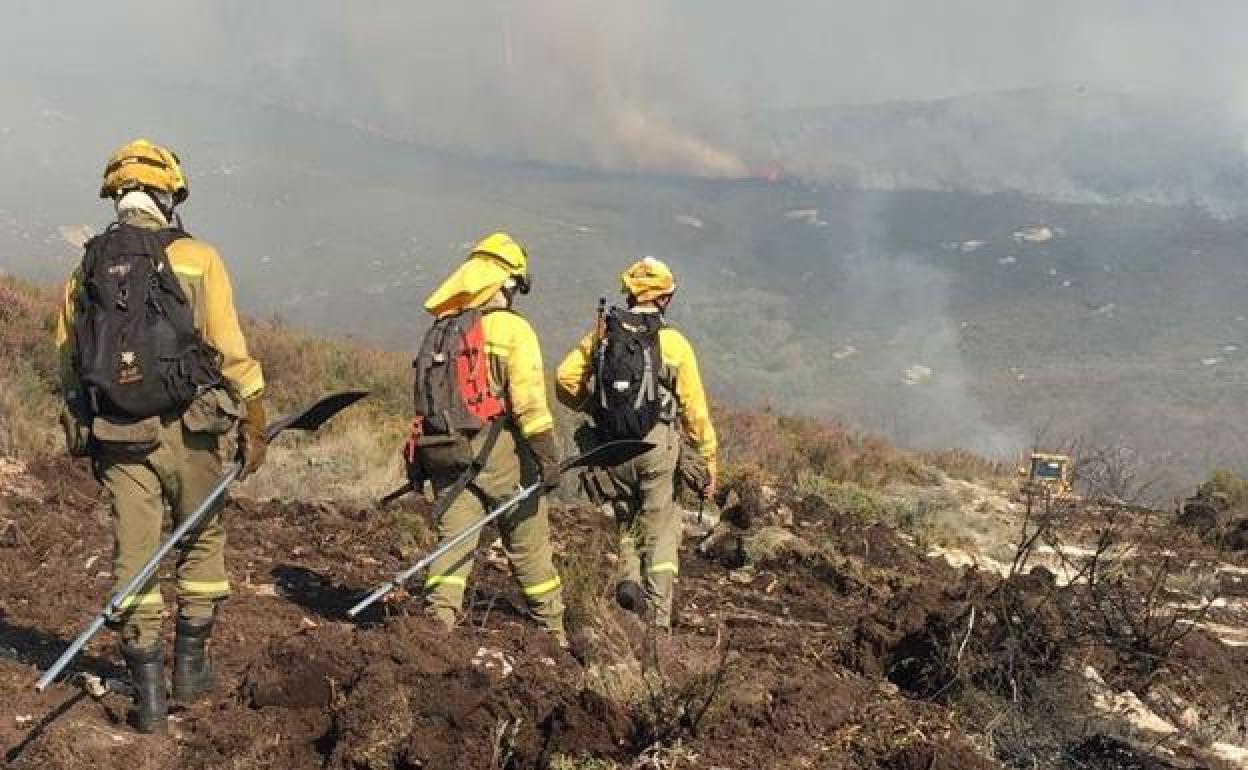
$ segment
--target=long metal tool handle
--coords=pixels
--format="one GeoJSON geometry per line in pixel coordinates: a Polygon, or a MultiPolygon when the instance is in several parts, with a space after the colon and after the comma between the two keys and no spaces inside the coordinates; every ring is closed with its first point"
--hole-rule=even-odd
{"type": "Polygon", "coordinates": [[[128,582],[113,594],[103,608],[86,628],[73,641],[57,660],[40,678],[34,688],[41,692],[52,682],[87,643],[103,628],[109,617],[121,608],[126,598],[145,585],[157,569],[164,556],[188,533],[196,527],[241,471],[243,465],[235,463],[228,466],[226,472],[195,511],[185,518],[128,582]]]}
{"type": "MultiPolygon", "coordinates": [[[[165,555],[194,528],[240,474],[243,467],[241,463],[233,463],[225,468],[225,473],[196,509],[180,524],[143,566],[122,588],[115,592],[101,611],[45,674],[36,682],[36,690],[41,691],[47,687],[91,638],[104,626],[111,614],[120,609],[125,599],[148,581],[165,555]]],[[[287,430],[315,431],[339,412],[367,396],[369,391],[351,390],[328,394],[301,412],[287,415],[269,424],[265,430],[266,439],[271,440],[287,430]]]]}
{"type": "MultiPolygon", "coordinates": [[[[374,591],[348,611],[348,617],[354,617],[364,609],[396,588],[442,555],[493,520],[538,491],[543,483],[539,481],[521,489],[511,498],[505,501],[477,522],[458,533],[410,568],[395,575],[393,579],[374,591]]],[[[652,443],[636,440],[621,440],[603,444],[577,457],[566,460],[560,464],[560,474],[576,468],[595,466],[612,467],[628,461],[656,447],[652,443]]],[[[436,510],[441,511],[450,503],[443,499],[436,510]]]]}
{"type": "Polygon", "coordinates": [[[535,493],[541,487],[541,482],[536,482],[521,489],[513,496],[499,505],[475,523],[467,527],[443,543],[411,567],[395,575],[393,579],[379,587],[354,606],[348,610],[347,615],[353,618],[369,606],[400,586],[418,572],[480,530],[487,524],[513,508],[535,493]]]}

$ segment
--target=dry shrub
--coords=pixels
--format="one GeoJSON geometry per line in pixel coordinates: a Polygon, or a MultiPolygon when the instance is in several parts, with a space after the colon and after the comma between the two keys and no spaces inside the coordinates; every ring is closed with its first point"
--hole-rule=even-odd
{"type": "Polygon", "coordinates": [[[933,484],[939,476],[916,455],[897,449],[881,437],[853,430],[838,422],[807,417],[781,416],[767,410],[752,413],[724,411],[716,416],[726,469],[733,466],[756,466],[767,476],[780,483],[797,484],[802,477],[819,476],[830,482],[851,482],[866,486],[879,486],[894,482],[917,484],[933,484]]]}
{"type": "Polygon", "coordinates": [[[732,468],[750,468],[749,473],[758,477],[773,476],[778,480],[788,476],[787,470],[797,453],[791,437],[776,429],[776,417],[768,410],[751,413],[725,411],[714,416],[720,443],[721,462],[724,466],[725,474],[733,473],[732,468]]]}
{"type": "Polygon", "coordinates": [[[584,628],[603,625],[602,621],[612,600],[608,599],[615,579],[615,569],[603,556],[609,549],[610,539],[605,531],[595,530],[585,544],[565,552],[559,562],[559,572],[563,582],[563,593],[566,606],[565,621],[569,630],[575,632],[584,628]]]}
{"type": "Polygon", "coordinates": [[[6,363],[12,360],[25,364],[40,378],[54,384],[57,377],[57,358],[52,342],[57,307],[55,296],[52,292],[34,287],[11,278],[0,278],[0,351],[4,351],[6,363]]]}
{"type": "Polygon", "coordinates": [[[367,407],[357,406],[344,412],[312,438],[286,434],[270,448],[265,465],[239,488],[248,495],[261,498],[338,500],[358,503],[377,499],[406,482],[399,450],[406,428],[403,418],[387,416],[367,407]]]}
{"type": "MultiPolygon", "coordinates": [[[[653,627],[633,613],[619,609],[606,590],[614,573],[600,564],[599,547],[580,548],[583,556],[571,556],[562,563],[569,622],[579,655],[586,663],[585,685],[588,690],[626,708],[633,722],[632,748],[642,756],[679,747],[685,738],[698,736],[699,731],[724,716],[724,684],[732,651],[732,638],[717,637],[714,642],[669,633],[653,627]]],[[[653,767],[640,762],[633,767],[653,767]]]]}
{"type": "Polygon", "coordinates": [[[265,371],[268,397],[280,408],[295,408],[316,400],[326,393],[340,390],[365,389],[371,391],[368,408],[379,414],[391,416],[407,415],[411,409],[410,397],[411,377],[410,357],[404,354],[367,347],[352,339],[332,340],[291,330],[279,320],[247,323],[246,333],[251,353],[260,361],[265,371]]]}
{"type": "Polygon", "coordinates": [[[701,730],[723,716],[724,684],[731,655],[731,639],[717,643],[712,650],[654,629],[640,630],[631,617],[606,607],[604,602],[602,610],[595,615],[596,662],[587,670],[586,687],[607,699],[626,705],[634,722],[633,748],[642,752],[660,747],[675,747],[685,738],[696,738],[701,730]]]}
{"type": "Polygon", "coordinates": [[[272,451],[266,466],[244,490],[259,496],[340,499],[376,498],[404,482],[399,448],[404,438],[410,413],[410,358],[404,354],[367,347],[352,339],[333,340],[293,331],[278,320],[247,323],[246,333],[252,354],[263,364],[266,378],[266,392],[273,414],[301,408],[328,393],[342,390],[365,389],[372,395],[330,422],[315,438],[285,437],[272,451]]]}
{"type": "Polygon", "coordinates": [[[1013,464],[987,458],[964,449],[952,448],[923,452],[921,456],[926,464],[943,472],[951,478],[967,481],[980,481],[992,479],[1013,480],[1016,472],[1013,464]]]}
{"type": "Polygon", "coordinates": [[[0,456],[29,457],[50,453],[63,449],[64,445],[54,419],[60,407],[60,399],[53,387],[26,367],[18,367],[13,370],[0,374],[0,456]]]}
{"type": "Polygon", "coordinates": [[[587,756],[574,758],[563,755],[554,755],[550,761],[550,770],[617,770],[620,766],[612,760],[587,756]]]}
{"type": "Polygon", "coordinates": [[[31,456],[54,451],[60,447],[55,419],[59,406],[58,362],[52,338],[57,303],[53,294],[8,278],[0,278],[0,455],[31,456]]]}

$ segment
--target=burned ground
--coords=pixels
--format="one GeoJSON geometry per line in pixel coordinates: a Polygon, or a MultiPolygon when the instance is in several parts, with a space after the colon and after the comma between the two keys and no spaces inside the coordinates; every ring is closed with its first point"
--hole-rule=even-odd
{"type": "MultiPolygon", "coordinates": [[[[213,699],[175,712],[170,738],[138,736],[124,728],[126,699],[113,694],[96,701],[67,683],[36,695],[31,684],[103,600],[110,584],[108,512],[86,467],[52,460],[8,477],[0,492],[0,751],[16,768],[548,768],[977,768],[981,767],[1152,768],[1221,766],[1201,747],[1233,741],[1248,686],[1244,655],[1199,628],[1176,639],[1163,662],[1142,673],[1138,658],[1096,636],[1079,586],[1059,586],[1044,569],[1001,577],[927,558],[892,529],[842,514],[815,496],[789,500],[782,529],[761,510],[749,531],[721,523],[726,547],[704,555],[688,539],[679,589],[676,633],[658,637],[608,603],[610,538],[600,514],[583,508],[555,511],[557,546],[568,583],[573,652],[562,652],[524,618],[503,558],[486,545],[476,571],[472,608],[463,627],[449,634],[423,620],[411,599],[395,602],[355,623],[344,617],[349,604],[428,544],[420,528],[400,537],[397,519],[419,520],[418,512],[386,513],[334,504],[233,501],[228,508],[229,564],[236,594],[224,607],[213,649],[221,680],[213,699]],[[1156,740],[1090,707],[1089,666],[1104,676],[1106,694],[1134,693],[1186,731],[1156,740]],[[757,545],[760,531],[779,533],[765,550],[757,545]]],[[[106,633],[72,666],[107,677],[124,677],[106,633]]]]}

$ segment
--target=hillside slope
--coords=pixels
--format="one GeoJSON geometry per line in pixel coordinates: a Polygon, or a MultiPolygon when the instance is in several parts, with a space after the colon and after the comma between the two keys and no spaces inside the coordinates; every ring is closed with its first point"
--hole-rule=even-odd
{"type": "MultiPolygon", "coordinates": [[[[595,770],[698,767],[914,769],[929,768],[1216,768],[1245,766],[1244,722],[1248,627],[1248,562],[1177,529],[1162,514],[1091,505],[1049,510],[1042,518],[1006,501],[1002,469],[965,452],[913,453],[833,424],[769,413],[719,412],[725,454],[724,491],[710,510],[687,514],[674,634],[656,637],[612,604],[613,525],[602,513],[566,494],[552,512],[557,561],[566,585],[574,655],[559,652],[531,628],[502,554],[486,535],[464,626],[447,635],[421,619],[418,602],[405,596],[352,623],[344,609],[431,545],[423,500],[380,512],[368,501],[384,487],[405,410],[404,357],[261,324],[248,327],[254,346],[271,371],[271,397],[280,410],[342,385],[367,385],[377,394],[317,436],[285,444],[266,472],[237,491],[226,512],[233,597],[225,606],[213,652],[223,679],[214,698],[176,713],[170,738],[138,737],[124,728],[125,699],[114,694],[91,700],[70,681],[37,696],[29,686],[104,597],[108,584],[108,507],[85,464],[57,457],[47,324],[52,298],[30,287],[3,280],[0,415],[0,673],[0,751],[15,768],[481,768],[595,770]],[[928,552],[980,562],[985,570],[955,568],[928,552]]],[[[73,668],[108,679],[121,675],[108,638],[100,637],[73,668]]]]}
{"type": "MultiPolygon", "coordinates": [[[[695,340],[713,390],[724,399],[820,417],[843,418],[909,446],[959,445],[1004,457],[1027,445],[1042,427],[1053,445],[1073,440],[1126,443],[1176,479],[1167,492],[1176,492],[1213,465],[1241,465],[1248,449],[1235,426],[1247,416],[1237,391],[1248,366],[1241,299],[1247,280],[1244,219],[1220,219],[1197,207],[1055,202],[970,186],[870,190],[791,179],[723,181],[588,172],[535,164],[466,158],[387,138],[368,128],[199,88],[157,90],[161,98],[118,84],[106,92],[68,82],[9,96],[0,163],[12,173],[0,200],[0,269],[40,281],[60,280],[79,255],[70,241],[108,216],[88,184],[119,137],[135,133],[156,135],[183,149],[193,182],[186,224],[223,249],[245,311],[321,332],[360,334],[369,344],[410,351],[424,322],[420,301],[475,237],[502,227],[531,246],[537,289],[525,302],[551,358],[561,355],[591,321],[597,297],[614,295],[616,271],[643,253],[668,257],[681,282],[672,318],[695,340]]],[[[864,123],[873,137],[890,127],[922,145],[923,125],[953,123],[955,144],[978,132],[973,106],[945,104],[869,110],[864,115],[827,117],[833,128],[802,138],[829,152],[864,123]]],[[[1044,116],[1062,111],[1024,93],[986,100],[1044,116]]],[[[1142,150],[1124,145],[1106,163],[1129,167],[1142,150]]],[[[1042,168],[1054,155],[1042,146],[1033,161],[1042,168]]]]}

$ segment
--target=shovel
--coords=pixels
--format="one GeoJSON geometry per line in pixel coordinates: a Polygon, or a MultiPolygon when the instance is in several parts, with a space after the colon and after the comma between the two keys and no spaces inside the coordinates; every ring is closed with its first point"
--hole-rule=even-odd
{"type": "MultiPolygon", "coordinates": [[[[161,560],[179,541],[194,529],[241,472],[243,466],[237,462],[229,465],[221,478],[195,510],[185,518],[128,582],[113,594],[103,608],[36,683],[35,690],[42,691],[53,681],[86,644],[122,606],[126,598],[146,583],[158,567],[161,560]]],[[[368,391],[345,391],[326,396],[302,412],[277,419],[265,429],[266,441],[270,441],[283,432],[289,430],[315,431],[340,411],[368,395],[368,391]]]]}
{"type": "MultiPolygon", "coordinates": [[[[482,529],[485,525],[513,509],[538,491],[544,482],[539,480],[519,490],[476,522],[450,538],[411,567],[397,574],[389,581],[376,589],[347,612],[348,617],[353,618],[365,609],[397,588],[438,558],[482,529]]],[[[654,448],[654,444],[643,441],[624,440],[606,443],[577,457],[564,461],[560,466],[560,474],[579,467],[611,467],[628,461],[654,448]]]]}

